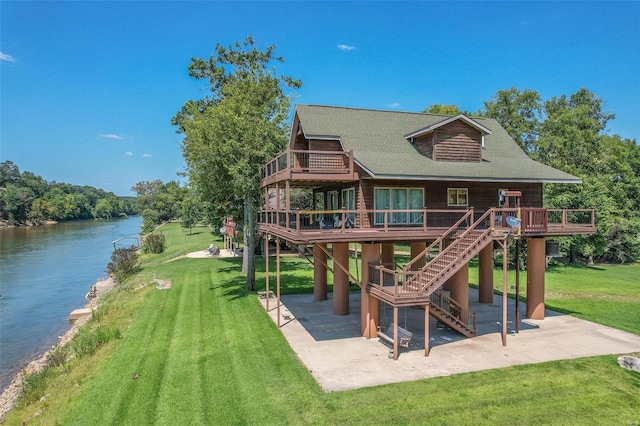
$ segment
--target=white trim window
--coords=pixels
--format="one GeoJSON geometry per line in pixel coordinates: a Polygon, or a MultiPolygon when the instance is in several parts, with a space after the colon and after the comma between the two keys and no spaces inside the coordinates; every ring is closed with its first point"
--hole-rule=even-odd
{"type": "Polygon", "coordinates": [[[448,188],[447,193],[447,205],[450,206],[464,206],[464,207],[468,206],[468,188],[448,188]]]}
{"type": "Polygon", "coordinates": [[[349,188],[347,189],[343,189],[341,193],[342,201],[342,207],[348,211],[346,221],[351,225],[350,227],[354,226],[355,222],[355,215],[354,211],[356,208],[355,192],[355,188],[349,188]]]}
{"type": "MultiPolygon", "coordinates": [[[[422,210],[424,207],[424,188],[392,188],[376,187],[374,190],[374,210],[389,210],[388,224],[399,225],[421,225],[423,222],[423,214],[420,212],[410,212],[407,210],[422,210]]],[[[384,225],[384,212],[375,212],[374,225],[384,225]]]]}
{"type": "Polygon", "coordinates": [[[336,210],[340,209],[338,201],[338,191],[328,191],[327,194],[327,204],[326,209],[329,210],[336,210]]]}

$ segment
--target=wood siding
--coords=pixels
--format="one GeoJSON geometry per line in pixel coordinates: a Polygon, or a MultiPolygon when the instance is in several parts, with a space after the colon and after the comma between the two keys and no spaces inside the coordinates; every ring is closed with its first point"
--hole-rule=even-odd
{"type": "Polygon", "coordinates": [[[481,132],[463,122],[458,120],[435,130],[433,138],[433,159],[437,161],[476,162],[482,161],[481,132]]]}
{"type": "Polygon", "coordinates": [[[434,136],[433,132],[428,134],[424,135],[414,138],[414,146],[417,151],[422,155],[428,158],[433,159],[433,142],[434,136]]]}
{"type": "Polygon", "coordinates": [[[341,144],[339,140],[329,140],[309,139],[309,150],[316,151],[343,151],[341,144]]]}

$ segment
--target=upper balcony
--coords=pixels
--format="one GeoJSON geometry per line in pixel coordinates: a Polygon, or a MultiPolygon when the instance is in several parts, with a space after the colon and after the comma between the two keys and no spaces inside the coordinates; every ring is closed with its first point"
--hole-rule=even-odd
{"type": "Polygon", "coordinates": [[[358,179],[358,175],[354,168],[354,162],[353,151],[326,151],[294,150],[288,149],[287,151],[277,156],[263,167],[261,177],[261,187],[263,187],[287,180],[304,181],[353,181],[358,179]]]}
{"type": "MultiPolygon", "coordinates": [[[[317,211],[293,210],[288,212],[283,210],[264,210],[258,213],[258,231],[283,238],[296,244],[330,242],[395,241],[423,241],[438,238],[465,215],[469,210],[435,210],[431,209],[413,210],[393,210],[327,210],[317,211]]],[[[563,236],[581,234],[591,234],[596,233],[594,209],[503,208],[493,208],[482,227],[492,229],[494,238],[503,238],[507,231],[518,238],[563,236]],[[521,218],[521,226],[516,230],[511,230],[505,221],[508,216],[521,218]]],[[[475,211],[466,222],[459,226],[463,229],[482,216],[485,211],[475,211]]]]}

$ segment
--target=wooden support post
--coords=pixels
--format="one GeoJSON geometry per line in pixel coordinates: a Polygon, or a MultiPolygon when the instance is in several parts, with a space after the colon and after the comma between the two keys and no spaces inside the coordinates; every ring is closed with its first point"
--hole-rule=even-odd
{"type": "Polygon", "coordinates": [[[277,304],[277,308],[276,312],[277,318],[277,325],[279,329],[281,323],[280,314],[280,304],[281,306],[280,293],[281,288],[280,285],[280,238],[276,236],[276,279],[277,289],[276,293],[277,301],[276,299],[277,304]]]}
{"type": "Polygon", "coordinates": [[[373,338],[377,337],[377,326],[379,325],[380,309],[380,301],[367,292],[367,287],[369,283],[369,263],[380,264],[380,244],[362,243],[361,246],[362,250],[361,263],[362,272],[361,291],[361,330],[363,337],[369,338],[373,338]]]}
{"type": "Polygon", "coordinates": [[[265,271],[266,277],[265,275],[266,305],[266,309],[268,313],[269,311],[269,301],[270,297],[269,288],[269,236],[267,233],[265,236],[265,271]]]}
{"type": "Polygon", "coordinates": [[[508,270],[507,255],[508,257],[508,244],[507,240],[502,241],[503,251],[503,287],[502,308],[503,312],[502,323],[502,342],[503,346],[507,346],[507,292],[508,270]]]}
{"type": "Polygon", "coordinates": [[[398,309],[395,305],[394,308],[394,331],[393,329],[394,337],[394,341],[393,345],[394,349],[394,360],[398,360],[398,309]]]}
{"type": "Polygon", "coordinates": [[[493,303],[494,290],[493,285],[494,285],[493,278],[493,263],[494,259],[493,248],[493,242],[490,242],[485,248],[480,251],[479,258],[479,303],[488,304],[493,303]]]}
{"type": "Polygon", "coordinates": [[[456,301],[459,305],[465,309],[468,309],[469,305],[468,273],[468,263],[466,263],[448,280],[450,284],[450,297],[456,301]]]}
{"type": "Polygon", "coordinates": [[[381,246],[381,262],[384,264],[390,264],[394,263],[394,243],[382,243],[381,246]]]}
{"type": "MultiPolygon", "coordinates": [[[[425,250],[426,246],[426,242],[410,242],[410,254],[412,260],[425,250]]],[[[416,270],[420,269],[426,265],[426,257],[424,257],[416,261],[414,265],[413,269],[416,270]]]]}
{"type": "Polygon", "coordinates": [[[314,300],[319,301],[328,300],[327,287],[327,266],[326,243],[317,243],[313,245],[314,271],[314,300]]]}
{"type": "Polygon", "coordinates": [[[520,239],[516,240],[515,253],[515,299],[515,332],[519,334],[520,310],[519,298],[520,284],[519,272],[520,246],[520,239]]]}
{"type": "Polygon", "coordinates": [[[528,240],[527,249],[527,294],[526,317],[532,319],[544,319],[545,265],[546,267],[545,244],[545,238],[532,238],[528,240]]]}
{"type": "Polygon", "coordinates": [[[333,295],[333,309],[334,315],[343,316],[349,314],[349,274],[337,265],[342,265],[347,272],[349,269],[349,243],[333,243],[334,270],[333,295]]]}
{"type": "Polygon", "coordinates": [[[425,308],[425,316],[424,320],[425,334],[425,356],[429,355],[430,344],[429,327],[429,315],[430,305],[428,302],[425,308]]]}

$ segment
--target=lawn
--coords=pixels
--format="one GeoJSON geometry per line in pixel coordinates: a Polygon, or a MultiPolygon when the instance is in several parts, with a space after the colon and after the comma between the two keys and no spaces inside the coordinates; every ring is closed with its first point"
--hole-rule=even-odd
{"type": "MultiPolygon", "coordinates": [[[[588,424],[634,424],[640,421],[640,375],[618,368],[615,355],[514,367],[334,393],[323,393],[254,296],[245,292],[243,278],[239,273],[241,259],[179,259],[169,263],[148,255],[143,272],[109,298],[101,322],[122,327],[122,338],[103,347],[94,357],[71,361],[52,378],[44,398],[15,411],[5,420],[7,424],[136,424],[203,424],[588,424]],[[151,283],[153,277],[171,280],[172,288],[158,291],[151,283]]],[[[288,257],[282,260],[282,292],[308,291],[312,276],[309,263],[303,259],[288,257]]],[[[165,229],[168,241],[182,247],[174,253],[204,249],[213,237],[206,230],[192,238],[173,224],[165,229]]],[[[571,303],[587,296],[563,298],[567,289],[549,279],[548,292],[567,304],[562,308],[591,315],[582,303],[577,307],[571,303]]],[[[599,288],[592,278],[587,280],[594,289],[580,288],[581,293],[599,288]]],[[[628,285],[624,270],[616,287],[628,285]]],[[[573,268],[548,274],[572,275],[573,268]]],[[[258,277],[262,279],[264,266],[258,263],[258,277]]],[[[614,308],[619,294],[611,292],[614,308]]],[[[594,272],[585,268],[586,277],[594,272]]],[[[571,282],[568,277],[559,283],[571,282]]]]}

